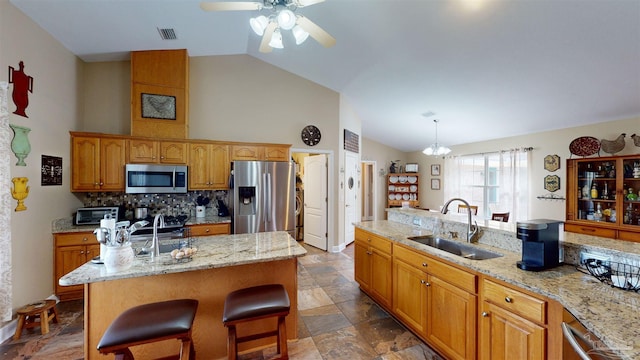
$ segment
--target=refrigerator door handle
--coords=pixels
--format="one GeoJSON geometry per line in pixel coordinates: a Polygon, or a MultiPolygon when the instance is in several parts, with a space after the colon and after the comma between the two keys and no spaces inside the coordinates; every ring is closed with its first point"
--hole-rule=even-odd
{"type": "Polygon", "coordinates": [[[270,210],[272,206],[272,193],[271,178],[271,174],[267,172],[266,176],[265,191],[265,213],[264,211],[266,222],[270,222],[272,221],[271,216],[272,215],[270,210]]]}

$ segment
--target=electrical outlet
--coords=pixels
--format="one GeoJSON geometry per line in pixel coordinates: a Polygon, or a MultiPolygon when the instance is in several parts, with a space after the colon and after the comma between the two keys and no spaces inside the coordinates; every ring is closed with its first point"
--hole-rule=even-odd
{"type": "Polygon", "coordinates": [[[610,262],[611,258],[610,256],[602,254],[584,251],[580,253],[580,264],[585,264],[586,259],[591,259],[600,260],[605,263],[610,262]]]}
{"type": "Polygon", "coordinates": [[[417,217],[414,217],[413,220],[413,225],[419,226],[423,225],[421,223],[421,218],[417,217]]]}

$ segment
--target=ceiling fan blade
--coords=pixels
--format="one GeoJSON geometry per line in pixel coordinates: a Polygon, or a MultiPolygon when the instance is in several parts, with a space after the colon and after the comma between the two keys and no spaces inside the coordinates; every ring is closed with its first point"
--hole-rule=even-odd
{"type": "Polygon", "coordinates": [[[334,46],[337,40],[324,30],[307,18],[301,15],[299,15],[297,19],[297,24],[301,26],[304,30],[308,32],[311,37],[312,37],[326,48],[334,46]]]}
{"type": "Polygon", "coordinates": [[[324,0],[294,0],[294,1],[298,7],[303,7],[312,5],[326,1],[324,0]]]}
{"type": "Polygon", "coordinates": [[[270,22],[267,26],[264,33],[260,46],[259,51],[263,53],[270,53],[272,50],[271,46],[269,46],[270,41],[277,26],[277,22],[270,22]]]}
{"type": "Polygon", "coordinates": [[[224,11],[247,10],[260,10],[263,6],[263,4],[258,2],[201,2],[200,5],[201,9],[205,11],[224,11]]]}

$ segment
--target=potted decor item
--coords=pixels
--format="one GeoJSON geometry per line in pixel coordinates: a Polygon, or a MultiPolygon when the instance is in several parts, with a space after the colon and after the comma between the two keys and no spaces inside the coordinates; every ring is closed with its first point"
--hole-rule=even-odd
{"type": "Polygon", "coordinates": [[[197,197],[196,202],[196,217],[199,218],[205,217],[205,213],[206,205],[208,205],[210,201],[208,197],[205,197],[201,195],[197,197]]]}

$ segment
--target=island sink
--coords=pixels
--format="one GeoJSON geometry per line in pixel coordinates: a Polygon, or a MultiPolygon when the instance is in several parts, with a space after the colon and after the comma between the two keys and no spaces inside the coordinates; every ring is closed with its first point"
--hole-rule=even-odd
{"type": "Polygon", "coordinates": [[[476,246],[462,243],[437,237],[427,235],[425,236],[418,236],[408,237],[408,239],[429,246],[439,249],[464,258],[474,260],[483,260],[495,258],[503,256],[502,254],[497,253],[478,248],[476,246]]]}

